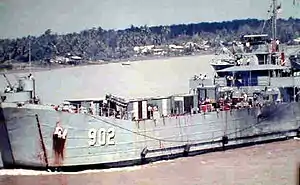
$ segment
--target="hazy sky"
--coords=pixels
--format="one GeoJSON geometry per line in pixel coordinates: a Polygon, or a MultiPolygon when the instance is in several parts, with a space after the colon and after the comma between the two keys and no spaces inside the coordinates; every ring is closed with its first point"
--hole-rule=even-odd
{"type": "MultiPolygon", "coordinates": [[[[172,24],[211,21],[218,21],[247,18],[256,18],[265,19],[267,16],[267,10],[271,2],[270,0],[0,0],[0,38],[27,36],[28,35],[39,35],[49,28],[58,33],[75,32],[94,27],[111,28],[115,29],[128,27],[132,24],[137,26],[142,25],[149,25],[172,24]]],[[[281,17],[286,18],[291,17],[300,18],[300,5],[293,7],[293,0],[281,0],[283,7],[281,17]]]]}

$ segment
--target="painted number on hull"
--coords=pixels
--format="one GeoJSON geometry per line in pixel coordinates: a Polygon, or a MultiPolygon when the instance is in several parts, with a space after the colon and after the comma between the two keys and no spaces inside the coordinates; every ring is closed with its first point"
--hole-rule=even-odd
{"type": "Polygon", "coordinates": [[[115,138],[115,130],[114,128],[110,128],[106,130],[107,129],[101,128],[98,130],[92,128],[92,129],[89,130],[88,135],[90,140],[89,143],[90,146],[93,146],[97,144],[97,139],[98,137],[98,142],[101,146],[108,145],[115,145],[114,136],[115,138]]]}

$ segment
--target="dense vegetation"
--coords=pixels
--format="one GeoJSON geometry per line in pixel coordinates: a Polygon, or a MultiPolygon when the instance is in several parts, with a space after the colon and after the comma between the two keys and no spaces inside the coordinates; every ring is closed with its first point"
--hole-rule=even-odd
{"type": "MultiPolygon", "coordinates": [[[[64,56],[68,54],[80,56],[88,60],[106,60],[127,58],[131,57],[135,54],[133,50],[134,46],[153,45],[180,44],[189,41],[200,43],[204,40],[209,41],[211,46],[215,46],[220,40],[227,41],[238,39],[242,34],[265,33],[270,34],[271,27],[270,20],[264,24],[265,20],[249,19],[246,20],[237,20],[224,22],[212,23],[183,24],[179,25],[149,27],[145,26],[137,27],[133,26],[124,30],[105,30],[100,27],[82,31],[79,33],[71,33],[63,35],[52,33],[51,29],[46,30],[45,33],[38,37],[32,36],[14,39],[4,39],[0,40],[0,62],[2,63],[8,60],[27,62],[29,58],[29,38],[31,41],[31,55],[33,61],[45,60],[57,56],[64,56]],[[261,30],[264,26],[264,31],[261,30]]],[[[283,42],[289,42],[295,38],[300,36],[300,19],[295,19],[291,18],[287,20],[282,19],[278,20],[278,38],[283,42]]]]}

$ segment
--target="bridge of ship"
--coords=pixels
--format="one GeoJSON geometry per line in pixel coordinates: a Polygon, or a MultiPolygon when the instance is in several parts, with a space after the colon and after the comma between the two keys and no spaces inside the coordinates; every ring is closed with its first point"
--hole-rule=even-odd
{"type": "Polygon", "coordinates": [[[217,71],[217,76],[219,76],[215,78],[215,84],[222,86],[234,86],[238,87],[245,86],[262,86],[279,87],[289,87],[300,86],[300,78],[299,74],[300,70],[295,69],[291,69],[288,67],[277,65],[268,64],[266,65],[258,65],[250,66],[252,65],[240,66],[235,66],[221,70],[217,71]],[[229,75],[235,79],[233,80],[228,79],[229,75]]]}
{"type": "Polygon", "coordinates": [[[210,85],[218,86],[218,95],[221,91],[234,92],[239,96],[243,93],[246,93],[248,97],[252,97],[258,94],[264,94],[267,98],[264,100],[273,101],[279,97],[280,97],[282,101],[288,102],[291,101],[299,101],[299,97],[300,77],[300,68],[292,68],[285,66],[269,64],[263,65],[253,65],[235,66],[216,71],[216,75],[213,80],[209,79],[190,79],[190,91],[196,92],[200,85],[204,88],[210,85]]]}
{"type": "Polygon", "coordinates": [[[300,69],[291,68],[284,66],[268,64],[266,65],[261,65],[249,66],[251,65],[243,66],[236,66],[217,71],[218,78],[217,76],[214,80],[214,83],[222,87],[232,87],[238,89],[241,91],[245,91],[250,94],[257,90],[262,91],[270,91],[276,89],[278,89],[283,96],[284,97],[283,101],[293,101],[295,97],[297,102],[300,97],[296,96],[298,92],[298,88],[300,87],[300,69]]]}
{"type": "Polygon", "coordinates": [[[280,55],[280,52],[284,50],[283,46],[272,43],[272,41],[268,34],[255,34],[253,35],[243,35],[240,40],[239,44],[238,45],[235,41],[232,45],[234,52],[235,57],[237,60],[243,58],[242,56],[246,57],[253,56],[257,57],[258,63],[259,65],[271,63],[276,65],[276,56],[280,55]]]}
{"type": "Polygon", "coordinates": [[[241,41],[245,49],[245,52],[247,52],[242,54],[244,55],[247,53],[256,54],[257,56],[266,57],[269,53],[270,49],[272,46],[270,45],[271,41],[268,35],[269,34],[262,34],[258,35],[243,35],[241,39],[241,41]]]}

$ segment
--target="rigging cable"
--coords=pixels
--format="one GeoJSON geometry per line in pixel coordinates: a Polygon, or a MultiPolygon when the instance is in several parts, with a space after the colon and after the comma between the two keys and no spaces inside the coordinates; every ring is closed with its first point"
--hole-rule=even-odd
{"type": "MultiPolygon", "coordinates": [[[[110,125],[117,127],[123,130],[125,130],[131,133],[144,137],[162,142],[168,142],[181,143],[198,142],[203,142],[208,140],[208,139],[198,139],[186,141],[177,140],[173,140],[163,139],[155,137],[140,133],[136,131],[131,130],[111,122],[104,120],[99,117],[92,115],[91,115],[92,117],[110,125]]],[[[246,127],[233,132],[227,134],[227,136],[232,135],[239,133],[243,133],[242,132],[252,128],[253,127],[265,121],[263,118],[262,120],[258,121],[255,123],[246,127]]],[[[276,115],[277,113],[277,111],[273,111],[270,116],[270,117],[276,115]]],[[[209,140],[209,141],[217,139],[220,139],[220,137],[216,137],[214,138],[209,138],[209,140]]],[[[288,104],[283,108],[285,109],[292,104],[288,104]]]]}
{"type": "Polygon", "coordinates": [[[265,20],[264,21],[262,29],[261,34],[263,34],[265,26],[266,26],[266,24],[270,18],[270,13],[272,9],[272,3],[269,8],[270,8],[267,12],[267,19],[265,20]]]}

